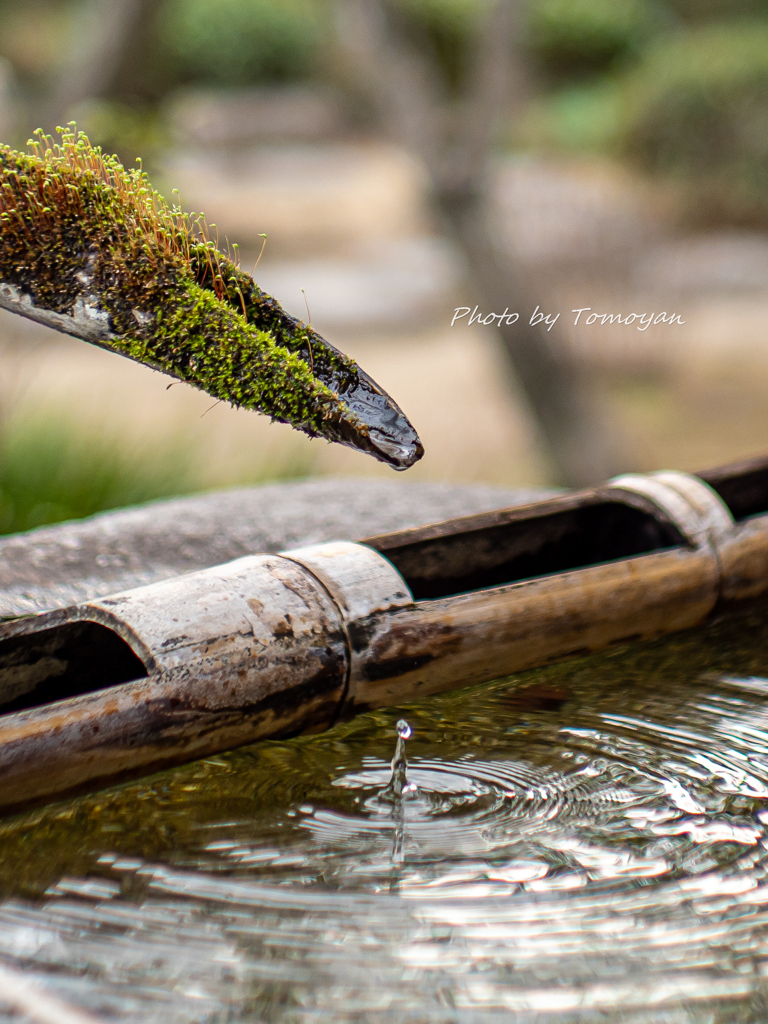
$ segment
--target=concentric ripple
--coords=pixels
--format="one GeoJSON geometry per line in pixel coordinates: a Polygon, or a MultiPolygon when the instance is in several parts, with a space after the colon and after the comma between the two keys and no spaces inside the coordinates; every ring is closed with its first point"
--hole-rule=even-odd
{"type": "MultiPolygon", "coordinates": [[[[29,973],[60,999],[111,1020],[169,1024],[223,1021],[478,1024],[508,1022],[575,1024],[763,1024],[768,1018],[768,610],[743,612],[701,631],[528,674],[394,711],[364,717],[323,735],[249,748],[7,822],[0,827],[0,961],[29,973]]],[[[0,1022],[19,1019],[0,1009],[0,1022]]]]}
{"type": "Polygon", "coordinates": [[[728,795],[762,800],[768,797],[765,783],[719,751],[695,749],[690,766],[683,763],[654,765],[660,747],[649,747],[655,758],[642,757],[637,740],[599,730],[565,727],[552,736],[555,758],[562,762],[563,770],[514,760],[480,761],[470,755],[456,761],[415,758],[408,767],[409,792],[396,804],[386,790],[392,773],[388,764],[372,757],[363,757],[363,771],[344,773],[332,783],[354,795],[354,813],[326,806],[302,808],[300,823],[332,858],[356,856],[356,884],[385,882],[391,890],[393,858],[400,866],[399,891],[414,894],[424,883],[431,888],[459,883],[466,894],[471,880],[507,882],[506,889],[536,879],[536,890],[589,881],[670,876],[702,869],[701,847],[717,848],[720,860],[754,846],[765,832],[759,816],[727,813],[728,795]],[[580,744],[576,749],[563,746],[574,738],[580,744]],[[701,772],[702,758],[708,762],[709,774],[701,772]],[[391,846],[397,858],[387,856],[391,846]]]}

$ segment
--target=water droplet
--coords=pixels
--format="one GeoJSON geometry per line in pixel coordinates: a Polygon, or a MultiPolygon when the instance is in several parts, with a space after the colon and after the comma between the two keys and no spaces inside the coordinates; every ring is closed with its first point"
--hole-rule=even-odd
{"type": "Polygon", "coordinates": [[[396,724],[397,741],[395,751],[391,764],[392,774],[389,784],[382,795],[387,800],[400,801],[404,793],[413,791],[417,788],[409,785],[407,779],[407,762],[405,754],[405,742],[412,734],[412,729],[408,722],[401,719],[396,724]]]}

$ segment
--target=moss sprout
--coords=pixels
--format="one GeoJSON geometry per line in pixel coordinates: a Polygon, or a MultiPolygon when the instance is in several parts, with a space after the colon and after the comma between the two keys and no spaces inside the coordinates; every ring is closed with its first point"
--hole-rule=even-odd
{"type": "Polygon", "coordinates": [[[151,186],[141,167],[126,169],[69,124],[58,142],[38,131],[27,153],[0,146],[0,305],[147,364],[235,406],[257,410],[313,436],[321,436],[365,451],[399,469],[407,468],[424,453],[417,435],[396,404],[351,360],[302,323],[288,314],[211,241],[204,219],[168,204],[151,186]]]}

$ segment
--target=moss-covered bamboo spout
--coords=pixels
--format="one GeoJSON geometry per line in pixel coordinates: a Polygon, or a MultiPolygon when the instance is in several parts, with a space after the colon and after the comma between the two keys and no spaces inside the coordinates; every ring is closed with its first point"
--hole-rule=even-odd
{"type": "Polygon", "coordinates": [[[398,469],[406,469],[422,456],[424,450],[413,427],[393,400],[349,358],[287,313],[209,239],[203,218],[189,218],[154,191],[142,169],[125,170],[115,157],[106,156],[72,126],[60,130],[60,143],[38,132],[29,153],[0,148],[0,306],[149,365],[235,406],[257,410],[309,434],[360,449],[398,469]]]}

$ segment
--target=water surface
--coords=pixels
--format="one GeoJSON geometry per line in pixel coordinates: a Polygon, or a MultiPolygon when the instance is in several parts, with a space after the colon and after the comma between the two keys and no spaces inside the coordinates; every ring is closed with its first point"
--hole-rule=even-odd
{"type": "Polygon", "coordinates": [[[768,605],[728,615],[706,628],[525,674],[354,720],[322,735],[253,746],[0,823],[0,960],[26,971],[62,998],[111,1020],[164,1024],[203,1022],[472,1022],[630,1022],[634,1024],[764,1024],[768,1010],[768,605]],[[391,786],[397,721],[409,722],[407,778],[391,786]]]}

